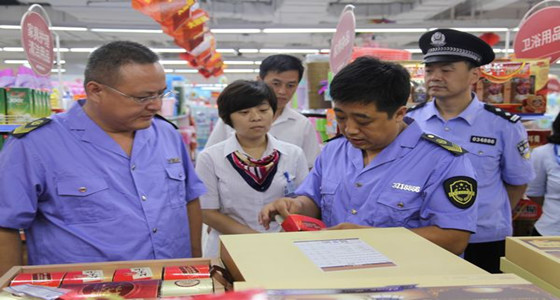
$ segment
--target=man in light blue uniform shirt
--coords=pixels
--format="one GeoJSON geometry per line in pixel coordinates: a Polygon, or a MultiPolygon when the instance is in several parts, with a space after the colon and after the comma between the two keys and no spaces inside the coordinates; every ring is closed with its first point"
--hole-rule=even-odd
{"type": "Polygon", "coordinates": [[[511,114],[481,102],[471,90],[471,86],[480,79],[480,66],[490,63],[494,58],[493,50],[488,44],[471,34],[449,29],[438,29],[422,35],[419,42],[424,55],[426,88],[434,100],[409,109],[408,116],[414,118],[423,129],[456,143],[468,151],[466,155],[471,161],[476,171],[479,192],[477,200],[479,204],[477,229],[475,234],[471,236],[470,243],[465,252],[465,259],[492,273],[499,273],[499,258],[505,254],[505,237],[512,235],[512,209],[522,197],[527,183],[535,177],[529,158],[527,134],[517,115],[511,114]]]}
{"type": "Polygon", "coordinates": [[[343,135],[328,142],[317,159],[312,170],[295,193],[297,197],[279,199],[263,208],[260,215],[261,222],[266,228],[275,214],[286,216],[293,213],[322,218],[326,225],[336,229],[375,227],[405,227],[448,250],[457,254],[462,253],[467,244],[470,234],[476,227],[476,201],[477,183],[474,177],[474,171],[462,148],[431,134],[424,134],[416,122],[405,116],[410,83],[409,73],[402,66],[368,57],[361,57],[341,70],[333,79],[330,89],[339,130],[343,135]]]}
{"type": "Polygon", "coordinates": [[[25,231],[30,264],[49,264],[144,259],[183,258],[200,255],[201,212],[198,197],[206,191],[194,171],[191,160],[180,135],[170,123],[155,114],[160,110],[166,86],[165,74],[156,54],[140,44],[129,42],[112,42],[97,49],[90,56],[85,73],[85,85],[87,100],[80,100],[67,112],[55,115],[50,119],[41,119],[16,129],[0,154],[0,244],[2,249],[0,274],[12,265],[21,264],[21,243],[18,230],[22,227],[25,231]]]}

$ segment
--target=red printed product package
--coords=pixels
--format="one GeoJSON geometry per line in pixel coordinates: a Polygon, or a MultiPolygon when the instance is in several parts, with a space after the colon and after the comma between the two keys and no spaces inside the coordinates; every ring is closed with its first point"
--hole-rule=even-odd
{"type": "Polygon", "coordinates": [[[104,297],[110,296],[112,295],[121,297],[126,299],[139,298],[157,298],[160,280],[146,280],[144,281],[114,282],[88,283],[89,284],[73,284],[63,285],[60,287],[71,291],[59,298],[64,300],[69,299],[80,299],[104,297]]]}
{"type": "Polygon", "coordinates": [[[130,281],[141,280],[148,280],[153,279],[153,274],[152,270],[148,267],[137,267],[135,268],[117,269],[112,277],[114,282],[130,281]]]}
{"type": "Polygon", "coordinates": [[[210,278],[210,269],[209,265],[193,265],[191,266],[175,266],[165,267],[164,274],[164,280],[172,280],[187,279],[210,278]]]}
{"type": "Polygon", "coordinates": [[[66,272],[51,272],[49,273],[23,273],[18,275],[11,281],[10,286],[14,286],[26,284],[30,284],[37,285],[53,287],[59,287],[66,272]]]}
{"type": "Polygon", "coordinates": [[[91,283],[107,281],[104,277],[104,274],[102,270],[85,270],[81,271],[75,271],[67,272],[62,284],[74,284],[91,283]]]}

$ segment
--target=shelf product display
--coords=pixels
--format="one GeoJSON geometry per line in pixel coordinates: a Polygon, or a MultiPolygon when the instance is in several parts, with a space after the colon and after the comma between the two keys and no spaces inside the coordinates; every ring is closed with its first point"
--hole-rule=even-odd
{"type": "Polygon", "coordinates": [[[483,79],[477,83],[474,90],[480,99],[505,110],[512,113],[521,114],[545,114],[547,105],[547,87],[549,68],[549,59],[512,59],[510,60],[497,60],[489,64],[482,67],[482,73],[483,79]]]}
{"type": "Polygon", "coordinates": [[[152,298],[168,296],[182,296],[198,294],[218,293],[226,291],[219,275],[210,276],[211,266],[221,266],[220,262],[215,259],[192,258],[194,259],[180,259],[108,262],[75,264],[25,266],[15,266],[0,278],[0,288],[25,284],[41,285],[61,288],[71,290],[61,299],[70,299],[98,297],[112,294],[126,299],[133,298],[152,298]]]}

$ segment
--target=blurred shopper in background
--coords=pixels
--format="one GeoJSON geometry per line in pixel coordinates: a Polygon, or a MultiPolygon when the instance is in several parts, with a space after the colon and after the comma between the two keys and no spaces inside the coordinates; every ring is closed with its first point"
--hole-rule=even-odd
{"type": "Polygon", "coordinates": [[[552,128],[552,135],[548,137],[548,144],[533,149],[532,154],[533,164],[536,175],[536,177],[529,185],[526,193],[530,199],[538,203],[543,206],[543,213],[536,223],[533,231],[533,235],[538,236],[542,235],[549,236],[560,236],[560,114],[558,114],[553,123],[552,128]]]}

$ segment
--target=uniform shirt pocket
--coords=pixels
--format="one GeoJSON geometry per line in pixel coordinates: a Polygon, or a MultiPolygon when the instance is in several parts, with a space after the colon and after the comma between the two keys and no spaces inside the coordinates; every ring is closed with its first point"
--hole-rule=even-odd
{"type": "Polygon", "coordinates": [[[166,167],[166,173],[167,175],[166,182],[168,194],[168,198],[169,204],[173,207],[186,207],[186,191],[185,182],[186,178],[184,169],[182,165],[178,164],[174,164],[166,167]]]}
{"type": "Polygon", "coordinates": [[[339,184],[339,182],[335,182],[324,180],[320,188],[321,198],[320,209],[321,207],[321,217],[324,223],[330,226],[329,224],[333,224],[333,216],[332,216],[334,200],[339,184]]]}
{"type": "Polygon", "coordinates": [[[393,191],[381,193],[377,202],[378,206],[374,218],[372,226],[387,227],[391,227],[402,226],[410,228],[418,223],[422,201],[420,192],[402,191],[391,190],[393,191]]]}
{"type": "Polygon", "coordinates": [[[472,149],[467,149],[468,151],[467,156],[471,162],[476,172],[478,181],[483,183],[485,178],[492,178],[495,176],[499,176],[500,153],[495,146],[481,146],[477,147],[472,147],[472,149]]]}
{"type": "Polygon", "coordinates": [[[112,220],[116,218],[114,205],[111,201],[119,201],[111,196],[108,184],[103,178],[98,177],[82,176],[84,177],[66,178],[61,178],[56,181],[58,199],[62,209],[61,209],[64,220],[66,224],[95,223],[102,221],[112,220]]]}

